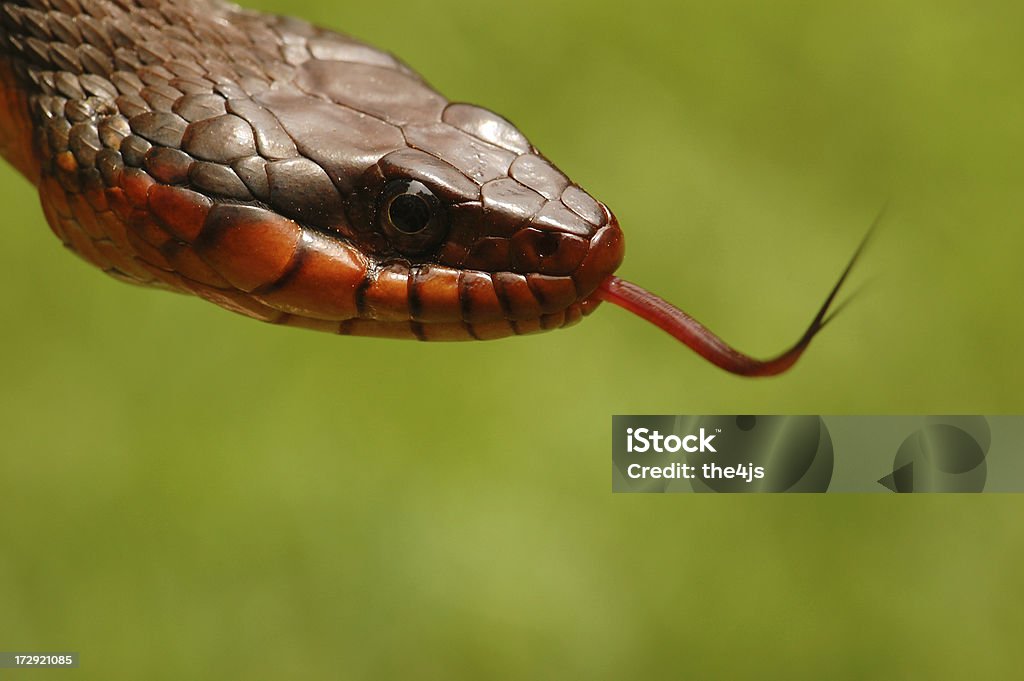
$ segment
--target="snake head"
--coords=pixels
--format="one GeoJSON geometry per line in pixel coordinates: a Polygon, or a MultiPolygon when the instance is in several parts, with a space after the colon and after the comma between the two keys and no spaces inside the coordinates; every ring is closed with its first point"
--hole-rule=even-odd
{"type": "Polygon", "coordinates": [[[385,155],[364,174],[349,212],[354,238],[381,262],[449,270],[464,281],[488,278],[494,291],[491,307],[483,312],[488,317],[503,315],[507,320],[522,321],[569,311],[573,321],[596,305],[590,294],[619,266],[623,255],[623,236],[611,211],[577,186],[538,152],[511,123],[487,109],[467,104],[449,104],[443,109],[440,122],[402,127],[408,144],[385,155]]]}
{"type": "Polygon", "coordinates": [[[480,107],[451,103],[395,57],[348,37],[295,21],[242,10],[226,3],[198,3],[182,27],[170,15],[132,11],[145,2],[104,7],[104,21],[121,27],[116,46],[91,31],[65,31],[80,11],[69,5],[44,16],[9,2],[0,29],[24,36],[8,46],[23,51],[33,89],[25,119],[32,118],[42,144],[40,194],[53,230],[80,255],[121,279],[192,293],[261,320],[351,334],[446,340],[499,337],[555,328],[575,322],[598,303],[597,289],[622,260],[622,237],[612,214],[558,171],[508,121],[480,107]],[[89,57],[70,69],[67,55],[81,48],[89,57]],[[90,70],[81,83],[69,72],[90,70]]]}

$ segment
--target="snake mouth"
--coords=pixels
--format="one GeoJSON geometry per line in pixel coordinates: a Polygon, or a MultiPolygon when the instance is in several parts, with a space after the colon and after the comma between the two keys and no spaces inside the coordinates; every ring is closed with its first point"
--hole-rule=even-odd
{"type": "Polygon", "coordinates": [[[572,275],[577,291],[579,301],[585,306],[585,310],[592,309],[600,299],[596,294],[600,285],[617,270],[623,260],[625,247],[623,234],[614,215],[606,209],[608,216],[607,223],[592,237],[589,250],[583,261],[572,275]]]}
{"type": "MultiPolygon", "coordinates": [[[[270,294],[261,297],[262,301],[291,314],[284,323],[346,334],[426,340],[480,340],[527,334],[570,326],[597,308],[601,301],[600,289],[620,264],[624,254],[624,240],[617,221],[609,213],[609,221],[592,236],[587,254],[578,268],[569,276],[553,276],[534,273],[522,274],[507,271],[490,273],[433,265],[409,266],[400,262],[377,268],[368,262],[348,263],[343,269],[357,270],[343,278],[355,285],[337,293],[349,303],[351,311],[345,319],[331,318],[318,310],[283,307],[284,297],[303,282],[304,268],[270,294]]],[[[300,288],[305,291],[322,289],[311,284],[300,288]]]]}

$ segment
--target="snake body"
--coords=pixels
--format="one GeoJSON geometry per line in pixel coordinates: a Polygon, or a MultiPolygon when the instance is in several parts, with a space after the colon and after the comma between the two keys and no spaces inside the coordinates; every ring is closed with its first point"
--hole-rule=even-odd
{"type": "Polygon", "coordinates": [[[449,102],[396,57],[344,35],[294,19],[255,12],[214,0],[28,0],[0,5],[0,152],[37,188],[49,227],[71,251],[120,280],[192,294],[259,320],[338,333],[429,340],[490,339],[557,328],[574,323],[599,305],[597,290],[622,261],[624,240],[611,211],[570,181],[506,119],[478,106],[449,102]]]}

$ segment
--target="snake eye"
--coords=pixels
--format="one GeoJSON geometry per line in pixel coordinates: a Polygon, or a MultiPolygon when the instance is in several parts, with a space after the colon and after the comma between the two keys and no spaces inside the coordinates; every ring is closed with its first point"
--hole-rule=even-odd
{"type": "Polygon", "coordinates": [[[414,234],[424,229],[431,219],[431,207],[425,198],[415,193],[405,193],[394,197],[390,202],[388,208],[388,218],[394,227],[405,234],[414,234]]]}
{"type": "Polygon", "coordinates": [[[426,185],[419,181],[407,179],[398,179],[388,183],[381,194],[378,216],[380,226],[398,251],[408,254],[423,253],[438,244],[447,231],[447,221],[444,209],[439,199],[426,185]]]}

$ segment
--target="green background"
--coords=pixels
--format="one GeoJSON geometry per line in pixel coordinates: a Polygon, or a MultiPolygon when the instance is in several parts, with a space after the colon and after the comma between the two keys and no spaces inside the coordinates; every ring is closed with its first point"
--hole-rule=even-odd
{"type": "Polygon", "coordinates": [[[629,244],[621,275],[662,294],[753,355],[770,355],[796,338],[883,202],[891,201],[880,231],[855,278],[864,290],[788,375],[765,381],[727,376],[631,315],[607,306],[569,331],[489,343],[433,344],[338,337],[258,324],[198,300],[122,285],[63,251],[45,224],[32,189],[5,166],[1,171],[0,318],[0,648],[80,651],[82,669],[33,673],[33,678],[648,679],[684,674],[691,678],[1004,678],[1021,665],[1022,500],[1013,496],[898,498],[894,496],[688,497],[610,494],[610,415],[618,413],[1018,413],[1024,410],[1021,295],[1024,111],[1024,4],[1004,2],[514,2],[276,2],[251,3],[345,30],[400,55],[450,98],[480,103],[506,115],[569,175],[617,212],[629,244]]]}

